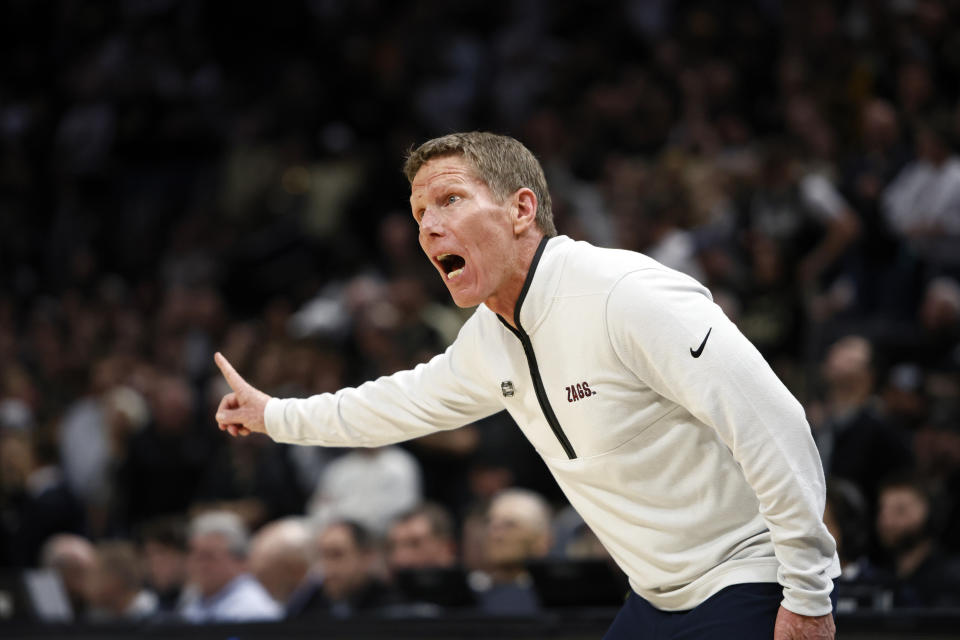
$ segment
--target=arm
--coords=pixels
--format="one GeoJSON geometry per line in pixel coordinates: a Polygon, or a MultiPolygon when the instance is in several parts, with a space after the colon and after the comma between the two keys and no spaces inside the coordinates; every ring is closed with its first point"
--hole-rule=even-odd
{"type": "Polygon", "coordinates": [[[855,213],[826,177],[818,174],[810,174],[801,180],[800,191],[805,204],[827,228],[823,239],[800,261],[799,274],[802,283],[813,283],[821,273],[835,262],[860,234],[860,223],[855,213]]]}
{"type": "Polygon", "coordinates": [[[278,442],[334,446],[380,446],[412,438],[442,429],[455,428],[489,415],[501,409],[493,389],[484,384],[479,361],[476,357],[479,338],[472,329],[474,321],[468,321],[457,340],[443,353],[409,371],[402,371],[359,386],[303,399],[285,399],[271,398],[248,384],[219,353],[214,358],[234,392],[223,397],[216,416],[221,429],[236,435],[247,435],[251,432],[265,433],[278,442]]]}
{"type": "Polygon", "coordinates": [[[655,391],[682,406],[703,423],[713,428],[731,451],[758,498],[760,510],[769,528],[780,566],[778,577],[784,588],[783,607],[801,616],[820,616],[830,613],[831,576],[836,572],[835,544],[822,522],[825,499],[825,483],[820,460],[801,407],[756,350],[709,298],[709,293],[695,281],[668,270],[648,269],[629,274],[614,288],[608,301],[607,322],[613,346],[626,366],[655,391]],[[698,357],[691,354],[703,341],[708,329],[711,333],[698,357]]]}
{"type": "Polygon", "coordinates": [[[454,343],[446,352],[411,370],[399,372],[356,387],[318,395],[305,399],[271,399],[265,406],[265,421],[268,434],[277,442],[331,446],[380,446],[410,439],[444,429],[456,428],[494,413],[502,408],[478,379],[476,365],[460,355],[454,343]]]}

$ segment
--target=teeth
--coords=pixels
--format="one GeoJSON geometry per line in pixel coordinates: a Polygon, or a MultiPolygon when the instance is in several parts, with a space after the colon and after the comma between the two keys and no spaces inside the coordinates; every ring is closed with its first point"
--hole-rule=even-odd
{"type": "Polygon", "coordinates": [[[438,262],[443,260],[450,256],[450,254],[441,254],[435,257],[438,262]]]}
{"type": "Polygon", "coordinates": [[[450,272],[446,276],[448,280],[451,280],[461,275],[463,271],[463,267],[460,268],[450,272]]]}

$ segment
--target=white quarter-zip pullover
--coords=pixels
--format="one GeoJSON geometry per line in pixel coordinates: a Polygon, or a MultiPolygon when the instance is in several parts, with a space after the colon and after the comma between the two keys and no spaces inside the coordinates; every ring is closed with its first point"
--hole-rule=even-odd
{"type": "Polygon", "coordinates": [[[752,345],[712,301],[709,291],[691,278],[634,252],[599,248],[561,236],[540,244],[515,311],[515,330],[482,304],[446,352],[415,368],[354,387],[305,399],[270,399],[264,412],[268,434],[278,442],[335,446],[380,446],[469,423],[506,408],[543,458],[563,491],[629,578],[632,588],[657,608],[673,611],[691,609],[724,587],[746,582],[778,582],[784,586],[783,606],[795,613],[814,616],[831,612],[832,578],[840,574],[835,544],[822,522],[826,488],[820,460],[802,409],[752,345]]]}

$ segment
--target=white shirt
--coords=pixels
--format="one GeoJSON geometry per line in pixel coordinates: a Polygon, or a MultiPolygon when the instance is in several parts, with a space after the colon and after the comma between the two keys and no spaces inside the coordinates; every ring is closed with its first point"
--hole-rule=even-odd
{"type": "Polygon", "coordinates": [[[269,595],[259,582],[249,574],[241,574],[225,586],[217,593],[207,598],[195,591],[187,595],[179,614],[188,622],[197,623],[256,621],[269,621],[282,619],[283,610],[269,595]]]}
{"type": "Polygon", "coordinates": [[[324,472],[308,506],[308,515],[321,526],[337,519],[349,519],[357,521],[379,535],[385,534],[390,523],[395,517],[412,508],[421,500],[421,476],[417,461],[411,454],[397,447],[386,447],[370,451],[364,450],[352,451],[331,462],[324,472]]]}

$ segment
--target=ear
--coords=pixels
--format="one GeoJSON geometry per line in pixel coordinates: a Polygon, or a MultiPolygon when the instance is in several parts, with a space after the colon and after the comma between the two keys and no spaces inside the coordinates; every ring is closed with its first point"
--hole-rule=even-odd
{"type": "Polygon", "coordinates": [[[514,204],[516,208],[516,212],[513,223],[515,235],[520,236],[530,228],[536,226],[536,214],[538,206],[537,196],[532,190],[526,187],[522,187],[514,193],[514,204]]]}

